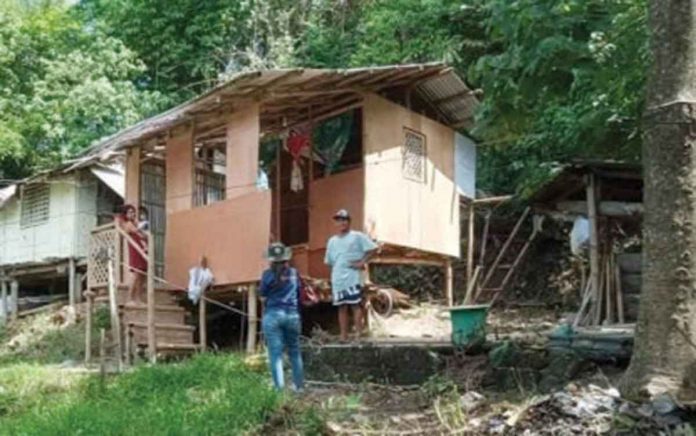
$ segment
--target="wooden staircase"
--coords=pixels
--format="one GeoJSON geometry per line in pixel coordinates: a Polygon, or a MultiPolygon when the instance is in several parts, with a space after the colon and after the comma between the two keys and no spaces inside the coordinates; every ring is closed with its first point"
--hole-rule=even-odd
{"type": "MultiPolygon", "coordinates": [[[[183,354],[198,351],[201,347],[199,343],[194,342],[194,335],[196,327],[187,323],[188,311],[180,305],[180,299],[184,293],[164,287],[155,287],[155,329],[157,353],[161,355],[183,354]]],[[[122,338],[127,362],[139,350],[146,349],[148,344],[147,329],[147,304],[134,305],[126,304],[128,291],[126,285],[119,285],[117,289],[117,299],[122,338]]],[[[109,306],[108,292],[104,288],[103,292],[99,292],[95,299],[95,304],[109,306]]]]}

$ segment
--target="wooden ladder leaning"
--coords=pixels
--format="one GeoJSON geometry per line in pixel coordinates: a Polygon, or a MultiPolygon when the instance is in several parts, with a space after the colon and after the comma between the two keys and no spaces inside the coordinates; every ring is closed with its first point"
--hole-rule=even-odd
{"type": "Polygon", "coordinates": [[[540,232],[544,217],[539,215],[532,215],[532,231],[515,254],[512,248],[523,224],[530,215],[531,210],[528,206],[523,212],[492,263],[481,280],[480,284],[476,283],[479,277],[480,267],[477,267],[470,287],[471,291],[466,293],[469,304],[474,302],[493,305],[509,283],[519,265],[526,254],[531,244],[540,232]],[[509,259],[510,263],[503,263],[503,259],[509,259]]]}

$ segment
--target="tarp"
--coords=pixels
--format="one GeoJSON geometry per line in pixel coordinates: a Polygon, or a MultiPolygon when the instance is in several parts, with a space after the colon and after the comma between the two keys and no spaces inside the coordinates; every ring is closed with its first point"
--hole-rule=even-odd
{"type": "Polygon", "coordinates": [[[115,163],[110,165],[94,165],[89,169],[95,176],[121,197],[125,199],[125,177],[123,165],[119,163],[115,163]]]}
{"type": "Polygon", "coordinates": [[[459,194],[470,199],[476,198],[476,145],[470,138],[455,132],[455,179],[459,194]]]}
{"type": "Polygon", "coordinates": [[[10,199],[15,196],[17,190],[17,186],[18,185],[14,184],[3,188],[0,188],[0,208],[3,208],[10,199]]]}

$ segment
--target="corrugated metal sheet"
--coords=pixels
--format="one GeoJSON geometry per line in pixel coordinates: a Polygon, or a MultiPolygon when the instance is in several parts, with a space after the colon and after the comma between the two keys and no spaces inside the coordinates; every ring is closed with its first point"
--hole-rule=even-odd
{"type": "Polygon", "coordinates": [[[192,119],[197,114],[230,106],[233,102],[251,98],[262,98],[263,103],[290,98],[277,93],[297,91],[323,91],[335,93],[344,89],[348,92],[355,90],[366,92],[374,92],[393,86],[405,86],[416,85],[418,94],[444,116],[444,121],[454,128],[469,127],[478,101],[460,77],[443,63],[397,65],[337,70],[327,69],[287,69],[245,72],[231,76],[228,81],[185,103],[163,113],[140,122],[96,143],[83,154],[83,159],[75,166],[80,166],[106,151],[117,150],[133,145],[142,139],[192,119]]]}

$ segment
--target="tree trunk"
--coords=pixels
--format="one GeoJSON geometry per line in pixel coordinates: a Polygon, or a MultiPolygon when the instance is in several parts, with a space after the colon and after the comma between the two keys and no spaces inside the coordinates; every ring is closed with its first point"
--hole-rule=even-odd
{"type": "Polygon", "coordinates": [[[696,232],[694,228],[696,218],[696,0],[651,0],[649,5],[653,60],[644,119],[643,163],[645,179],[643,237],[643,284],[633,357],[621,385],[624,395],[635,398],[650,398],[664,393],[686,403],[696,402],[696,232]]]}

